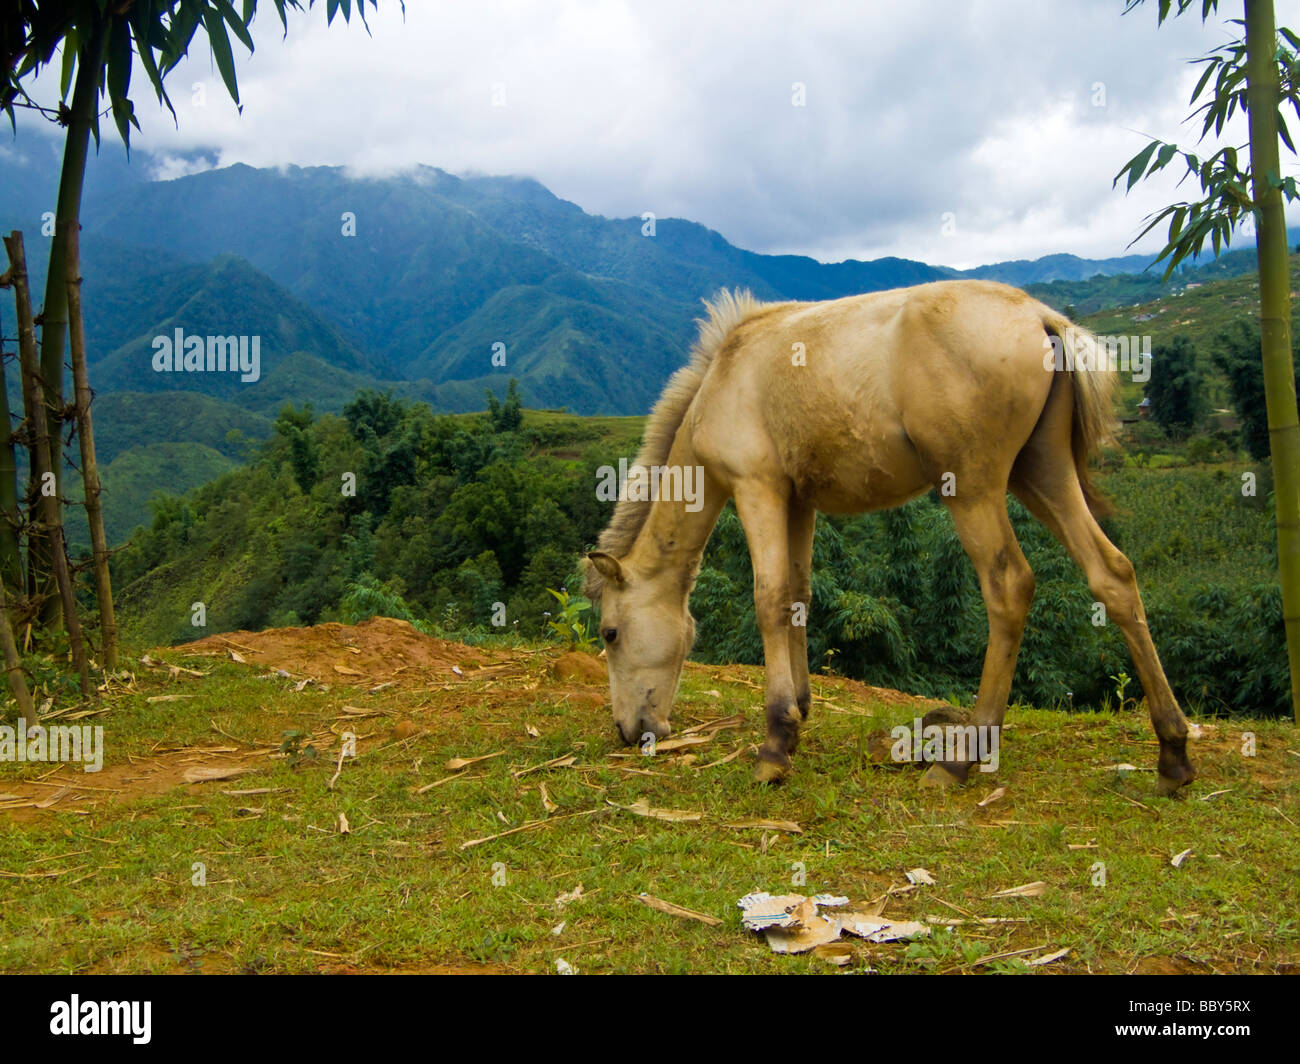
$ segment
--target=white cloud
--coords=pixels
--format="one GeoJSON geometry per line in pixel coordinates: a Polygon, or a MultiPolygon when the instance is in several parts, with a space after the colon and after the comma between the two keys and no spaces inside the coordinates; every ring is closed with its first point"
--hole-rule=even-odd
{"type": "MultiPolygon", "coordinates": [[[[180,121],[156,106],[137,80],[138,146],[158,155],[157,173],[177,177],[201,150],[219,165],[343,165],[358,174],[381,174],[423,163],[449,170],[528,175],[595,214],[687,216],[756,251],[808,253],[827,260],[892,254],[961,266],[1066,251],[1097,257],[1121,254],[1147,214],[1173,198],[1171,182],[1147,182],[1125,197],[1110,181],[1148,135],[1195,140],[1182,120],[1195,74],[1184,61],[1227,39],[1227,30],[1184,16],[1156,30],[1154,2],[1124,17],[1122,0],[928,0],[872,5],[810,0],[699,3],[695,0],[485,0],[468,5],[409,0],[404,21],[391,1],[371,20],[372,38],[357,23],[326,28],[323,7],[291,19],[287,40],[273,15],[259,16],[254,56],[237,54],[243,115],[231,104],[202,42],[169,80],[180,121]],[[793,83],[806,85],[806,107],[791,106],[793,83]],[[955,236],[940,232],[945,211],[958,219],[955,236]],[[505,106],[492,106],[496,85],[504,85],[505,106]],[[1093,106],[1097,84],[1104,86],[1105,106],[1093,106]]],[[[1279,22],[1296,25],[1298,0],[1278,3],[1279,22]]]]}

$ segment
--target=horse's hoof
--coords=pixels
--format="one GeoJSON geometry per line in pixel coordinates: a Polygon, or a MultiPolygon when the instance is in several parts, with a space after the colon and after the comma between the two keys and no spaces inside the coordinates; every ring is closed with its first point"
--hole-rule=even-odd
{"type": "Polygon", "coordinates": [[[1160,797],[1170,797],[1174,795],[1183,787],[1195,780],[1196,774],[1189,764],[1188,773],[1177,776],[1169,776],[1162,774],[1157,774],[1156,785],[1156,794],[1160,797]]]}
{"type": "Polygon", "coordinates": [[[791,768],[788,764],[783,766],[767,760],[759,760],[754,772],[754,778],[756,782],[766,784],[783,782],[790,774],[791,768]]]}
{"type": "Polygon", "coordinates": [[[958,786],[964,781],[941,764],[935,763],[930,765],[921,780],[921,787],[941,789],[948,789],[958,786]]]}
{"type": "Polygon", "coordinates": [[[1156,794],[1162,797],[1172,796],[1196,778],[1196,770],[1186,755],[1186,739],[1179,741],[1162,741],[1157,767],[1156,794]]]}

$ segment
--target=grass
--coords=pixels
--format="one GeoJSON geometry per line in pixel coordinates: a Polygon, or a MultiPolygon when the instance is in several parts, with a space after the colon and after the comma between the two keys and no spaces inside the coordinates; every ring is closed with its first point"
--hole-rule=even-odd
{"type": "MultiPolygon", "coordinates": [[[[751,890],[843,893],[864,900],[906,883],[905,870],[925,866],[938,882],[890,897],[886,917],[1014,917],[1025,923],[967,924],[910,943],[856,944],[852,971],[1026,971],[1023,958],[984,959],[1031,948],[1071,953],[1041,971],[1292,971],[1300,958],[1297,739],[1287,722],[1222,721],[1192,751],[1202,776],[1184,799],[1159,800],[1151,793],[1155,752],[1147,722],[1136,712],[1074,715],[1020,707],[1009,713],[1000,771],[947,794],[920,790],[915,770],[871,764],[866,734],[912,720],[922,709],[828,677],[816,680],[817,702],[789,783],[767,790],[751,783],[752,745],[761,740],[759,668],[691,666],[674,716],[679,726],[744,712],[746,723],[683,756],[618,758],[607,711],[588,688],[549,679],[549,653],[523,655],[525,676],[375,694],[348,688],[295,692],[290,680],[172,650],[167,660],[211,671],[201,679],[140,667],[133,687],[107,695],[106,734],[106,771],[180,747],[276,747],[287,728],[320,736],[321,758],[297,766],[263,755],[255,774],[97,805],[85,812],[35,811],[0,831],[6,903],[0,915],[0,970],[7,972],[283,972],[474,969],[553,973],[560,957],[582,972],[831,972],[813,955],[779,956],[740,926],[737,899],[751,890]],[[716,928],[652,911],[636,900],[641,891],[722,919],[716,928]],[[329,725],[356,728],[361,752],[329,790],[339,747],[329,725]],[[703,813],[699,823],[668,823],[613,808],[637,802],[703,813]],[[794,820],[801,835],[723,826],[744,817],[794,820]],[[445,761],[506,751],[417,796],[414,788],[451,776],[445,761]],[[540,785],[555,807],[549,823],[467,849],[461,844],[546,818],[540,785]],[[1050,884],[1041,898],[989,898],[995,891],[1037,880],[1050,884]],[[516,777],[512,771],[574,753],[577,764],[516,777]],[[344,703],[382,714],[339,724],[344,703]],[[585,897],[558,910],[554,899],[580,884],[585,897]],[[397,742],[391,728],[408,719],[422,732],[397,742]],[[1242,756],[1242,731],[1255,733],[1256,755],[1242,756]],[[1007,797],[981,809],[976,804],[1000,785],[1007,797]],[[147,703],[160,692],[194,695],[175,702],[147,703]],[[1140,769],[1128,774],[1104,767],[1125,761],[1140,769]],[[193,885],[197,863],[206,868],[206,886],[193,885]],[[1190,848],[1194,854],[1176,869],[1170,858],[1190,848]],[[275,787],[256,797],[221,792],[275,787]],[[735,761],[702,769],[738,749],[735,761]],[[341,812],[352,832],[337,832],[341,812]]],[[[0,790],[49,772],[49,766],[0,765],[0,790]]]]}

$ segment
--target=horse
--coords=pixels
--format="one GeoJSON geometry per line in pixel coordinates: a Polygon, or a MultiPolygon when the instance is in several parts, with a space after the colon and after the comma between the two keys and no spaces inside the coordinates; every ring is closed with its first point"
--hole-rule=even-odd
{"type": "MultiPolygon", "coordinates": [[[[1114,369],[1093,336],[1019,289],[991,281],[952,280],[819,302],[760,302],[747,291],[722,291],[708,302],[689,361],[671,377],[649,417],[634,469],[647,472],[634,492],[625,484],[608,525],[585,560],[585,593],[599,605],[614,722],[624,743],[671,734],[671,709],[696,629],[688,605],[706,543],[726,501],[733,498],[752,559],[754,604],[764,650],[766,733],[754,774],[759,783],[786,779],[811,700],[805,625],[816,513],[861,513],[895,507],[937,488],[977,575],[987,613],[988,641],[971,722],[979,728],[1001,729],[1035,581],[1007,517],[1008,490],[1051,531],[1083,570],[1094,595],[1121,628],[1146,696],[1159,745],[1157,791],[1170,796],[1196,776],[1187,754],[1188,723],[1168,683],[1150,636],[1133,566],[1096,523],[1111,507],[1089,478],[1089,458],[1112,440],[1114,369]],[[688,498],[677,489],[691,470],[702,489],[688,498]]],[[[931,760],[922,782],[946,788],[965,781],[975,756],[931,760]]]]}

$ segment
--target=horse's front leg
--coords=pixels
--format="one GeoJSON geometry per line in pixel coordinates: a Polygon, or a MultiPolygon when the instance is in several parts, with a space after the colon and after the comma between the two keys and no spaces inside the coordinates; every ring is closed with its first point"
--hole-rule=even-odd
{"type": "Polygon", "coordinates": [[[764,646],[766,682],[765,699],[767,736],[758,753],[759,762],[754,777],[761,782],[776,782],[788,776],[791,769],[790,755],[797,745],[799,726],[802,718],[797,699],[790,652],[790,624],[793,606],[789,581],[788,494],[769,483],[747,483],[736,487],[735,504],[747,537],[754,575],[754,597],[757,620],[764,646]]]}
{"type": "Polygon", "coordinates": [[[811,561],[816,522],[816,511],[814,507],[796,499],[791,501],[787,518],[789,553],[789,590],[793,600],[790,619],[789,638],[789,649],[795,697],[803,719],[807,721],[811,704],[807,636],[808,615],[811,609],[811,561]]]}

